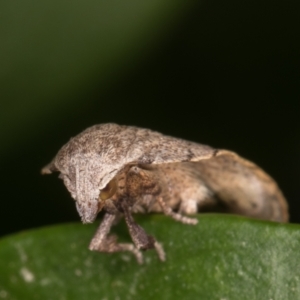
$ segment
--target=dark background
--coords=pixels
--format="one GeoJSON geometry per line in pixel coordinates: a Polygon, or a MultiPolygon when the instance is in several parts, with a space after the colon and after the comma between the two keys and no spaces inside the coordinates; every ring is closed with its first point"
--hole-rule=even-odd
{"type": "MultiPolygon", "coordinates": [[[[299,50],[300,24],[299,20],[300,6],[298,1],[226,1],[216,0],[196,3],[177,19],[136,63],[133,58],[121,72],[116,72],[104,90],[98,83],[98,76],[95,70],[89,85],[78,93],[69,95],[77,104],[69,103],[66,109],[52,110],[35,122],[29,131],[36,130],[34,135],[25,130],[16,132],[19,141],[2,153],[0,162],[1,174],[1,202],[0,235],[49,224],[79,220],[73,201],[57,175],[42,177],[39,170],[51,160],[62,145],[75,135],[87,127],[99,123],[112,122],[149,128],[168,134],[220,148],[230,149],[255,162],[275,178],[289,202],[291,222],[300,222],[299,185],[300,172],[299,147],[300,54],[299,50]]],[[[10,89],[18,89],[18,83],[10,89]]],[[[21,103],[26,108],[26,99],[21,103]]],[[[1,101],[7,101],[4,94],[1,101]]]]}

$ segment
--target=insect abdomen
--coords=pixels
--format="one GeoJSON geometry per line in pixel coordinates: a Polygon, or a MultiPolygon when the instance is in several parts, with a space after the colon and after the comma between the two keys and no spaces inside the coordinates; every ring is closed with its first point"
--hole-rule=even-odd
{"type": "Polygon", "coordinates": [[[215,199],[216,203],[223,207],[226,212],[244,215],[261,219],[282,222],[288,222],[288,208],[287,203],[282,193],[274,180],[255,164],[240,157],[235,153],[224,150],[220,150],[216,157],[210,159],[197,162],[198,175],[209,188],[212,192],[215,199]]]}

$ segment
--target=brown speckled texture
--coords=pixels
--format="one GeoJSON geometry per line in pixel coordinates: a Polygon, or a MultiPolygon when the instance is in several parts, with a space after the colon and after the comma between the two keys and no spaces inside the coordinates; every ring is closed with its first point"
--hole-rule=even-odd
{"type": "Polygon", "coordinates": [[[90,127],[72,139],[62,147],[51,163],[42,170],[45,175],[58,170],[67,188],[76,202],[77,209],[84,223],[93,222],[100,210],[104,209],[107,213],[90,245],[90,249],[104,252],[131,251],[136,255],[138,261],[142,263],[142,257],[138,249],[156,248],[160,259],[164,260],[164,253],[161,245],[157,243],[153,237],[148,236],[140,226],[134,222],[131,213],[140,212],[162,212],[178,221],[189,224],[196,224],[195,220],[183,215],[194,214],[200,211],[218,211],[245,215],[251,217],[281,222],[288,222],[288,207],[283,195],[274,180],[255,164],[242,158],[233,152],[215,149],[207,146],[171,137],[146,129],[128,126],[122,126],[115,124],[103,124],[90,127]],[[121,216],[124,216],[134,244],[118,244],[116,238],[108,235],[113,222],[121,216]]]}

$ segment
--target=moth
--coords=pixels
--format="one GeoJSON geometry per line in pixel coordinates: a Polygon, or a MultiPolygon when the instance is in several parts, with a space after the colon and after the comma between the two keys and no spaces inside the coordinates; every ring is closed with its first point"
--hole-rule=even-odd
{"type": "Polygon", "coordinates": [[[105,213],[102,221],[89,245],[90,250],[109,253],[124,251],[132,252],[139,263],[143,262],[142,250],[155,249],[161,261],[165,261],[165,254],[162,245],[152,236],[147,234],[143,228],[134,221],[132,213],[163,213],[181,223],[196,225],[198,220],[189,216],[202,211],[213,211],[238,214],[255,218],[281,222],[288,222],[288,207],[285,198],[274,180],[258,166],[231,151],[215,149],[209,146],[167,136],[151,130],[109,123],[92,126],[73,138],[61,148],[52,161],[42,169],[42,175],[58,171],[62,180],[74,199],[79,214],[83,223],[93,223],[98,213],[103,210],[105,213]],[[109,234],[111,227],[123,216],[133,243],[119,243],[116,236],[109,234]]]}

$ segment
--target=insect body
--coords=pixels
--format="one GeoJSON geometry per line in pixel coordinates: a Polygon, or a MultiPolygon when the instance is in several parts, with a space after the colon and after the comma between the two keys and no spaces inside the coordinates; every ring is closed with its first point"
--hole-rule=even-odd
{"type": "Polygon", "coordinates": [[[143,263],[140,250],[155,248],[161,261],[166,259],[162,246],[153,237],[148,235],[141,226],[135,223],[131,213],[161,212],[184,224],[196,224],[198,220],[187,216],[202,211],[215,211],[239,214],[251,217],[281,222],[288,222],[288,210],[286,201],[274,180],[255,164],[230,151],[214,149],[208,146],[166,136],[151,130],[128,126],[122,126],[115,124],[103,124],[90,127],[72,139],[62,147],[50,164],[43,168],[42,173],[48,174],[58,170],[67,188],[76,202],[76,206],[83,223],[90,223],[94,221],[97,215],[102,210],[106,211],[104,217],[98,229],[89,246],[91,250],[106,252],[130,251],[134,253],[139,263],[143,263]],[[116,236],[109,234],[111,225],[123,215],[134,244],[118,243],[116,236]]]}

